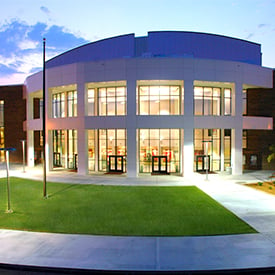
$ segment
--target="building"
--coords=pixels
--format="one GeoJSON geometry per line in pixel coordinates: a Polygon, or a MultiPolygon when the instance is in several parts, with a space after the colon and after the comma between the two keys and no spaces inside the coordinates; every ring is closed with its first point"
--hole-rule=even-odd
{"type": "Polygon", "coordinates": [[[243,114],[248,116],[269,117],[273,117],[273,130],[258,130],[256,129],[244,130],[244,134],[243,151],[244,155],[243,159],[244,165],[243,169],[254,170],[275,170],[275,162],[267,163],[267,157],[270,153],[269,147],[275,144],[275,85],[274,87],[275,79],[275,71],[273,71],[273,89],[263,89],[259,88],[247,90],[247,105],[246,112],[243,114]]]}
{"type": "MultiPolygon", "coordinates": [[[[24,130],[24,122],[26,119],[26,103],[23,97],[24,89],[23,85],[13,85],[9,86],[0,86],[0,148],[7,148],[11,147],[16,149],[14,152],[10,153],[9,158],[11,162],[16,163],[23,163],[23,153],[22,140],[26,140],[26,133],[24,130]]],[[[5,155],[4,151],[0,151],[0,160],[2,163],[5,159],[5,155]]]]}
{"type": "MultiPolygon", "coordinates": [[[[235,176],[243,172],[243,144],[247,137],[243,135],[243,130],[271,131],[273,127],[273,120],[271,116],[251,116],[249,112],[243,117],[243,113],[247,108],[247,91],[251,89],[272,89],[272,70],[261,66],[261,45],[254,43],[229,37],[210,34],[187,32],[165,32],[149,32],[147,36],[136,38],[134,34],[124,35],[90,43],[62,54],[46,62],[46,154],[47,167],[51,170],[58,168],[71,169],[80,174],[95,173],[124,173],[129,177],[136,177],[141,174],[162,173],[189,176],[198,171],[223,171],[230,169],[235,176]]],[[[26,122],[28,155],[28,165],[33,166],[39,154],[37,143],[42,126],[39,110],[42,98],[42,71],[26,79],[27,118],[26,122]]]]}

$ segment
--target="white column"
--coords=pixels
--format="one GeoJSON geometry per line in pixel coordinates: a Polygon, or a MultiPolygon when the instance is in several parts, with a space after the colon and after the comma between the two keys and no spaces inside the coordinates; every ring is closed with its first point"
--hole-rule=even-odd
{"type": "Polygon", "coordinates": [[[194,120],[193,105],[194,99],[193,84],[193,80],[185,80],[184,83],[184,136],[183,165],[183,175],[186,177],[191,176],[193,175],[194,151],[194,120]]]}
{"type": "Polygon", "coordinates": [[[136,117],[136,79],[128,79],[127,82],[127,118],[126,122],[127,136],[127,177],[137,177],[138,172],[137,167],[138,162],[137,157],[138,155],[137,150],[136,117]]]}
{"type": "Polygon", "coordinates": [[[77,142],[78,164],[78,174],[83,175],[89,174],[88,173],[88,136],[87,131],[85,128],[85,107],[86,91],[86,87],[84,81],[81,76],[77,84],[77,115],[79,119],[80,117],[80,122],[76,128],[77,132],[77,142]]]}
{"type": "Polygon", "coordinates": [[[232,129],[232,153],[231,157],[232,169],[232,174],[234,175],[238,175],[242,174],[242,160],[243,156],[242,151],[242,128],[243,124],[242,109],[242,85],[241,81],[237,81],[235,84],[235,90],[233,94],[232,103],[233,101],[233,107],[235,118],[234,129],[232,129]]]}
{"type": "Polygon", "coordinates": [[[26,141],[27,147],[27,163],[28,167],[34,167],[35,163],[34,158],[34,131],[27,131],[27,143],[26,141]]]}

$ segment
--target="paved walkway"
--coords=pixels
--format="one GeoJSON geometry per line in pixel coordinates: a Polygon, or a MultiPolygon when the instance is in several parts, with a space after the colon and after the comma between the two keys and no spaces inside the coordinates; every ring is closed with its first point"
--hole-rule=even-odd
{"type": "MultiPolygon", "coordinates": [[[[0,262],[2,263],[37,266],[88,269],[96,270],[167,271],[221,270],[251,268],[275,267],[275,196],[270,195],[247,187],[242,184],[266,179],[269,175],[265,172],[259,172],[247,173],[241,176],[221,175],[209,175],[209,181],[205,181],[205,175],[196,175],[191,179],[168,176],[142,177],[130,180],[121,176],[80,176],[71,172],[51,172],[48,176],[48,181],[58,181],[100,184],[133,184],[156,185],[196,185],[208,194],[255,228],[260,233],[254,234],[196,237],[124,237],[60,234],[27,232],[8,230],[0,230],[0,262]]],[[[29,170],[25,173],[18,169],[13,169],[10,174],[30,178],[41,179],[41,171],[35,169],[29,170]]]]}

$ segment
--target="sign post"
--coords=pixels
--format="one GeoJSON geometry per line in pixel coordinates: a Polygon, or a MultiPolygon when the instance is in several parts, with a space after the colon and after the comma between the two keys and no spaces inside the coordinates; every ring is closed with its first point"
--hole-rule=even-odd
{"type": "Polygon", "coordinates": [[[212,140],[203,140],[203,144],[204,142],[206,146],[205,145],[206,149],[205,147],[205,154],[204,152],[206,162],[205,163],[206,176],[205,181],[208,181],[208,173],[210,169],[209,165],[210,165],[209,161],[208,148],[208,143],[211,144],[212,140]]]}
{"type": "Polygon", "coordinates": [[[14,211],[11,208],[10,190],[9,171],[9,153],[10,151],[14,151],[17,149],[13,148],[0,148],[1,151],[5,151],[6,160],[6,164],[7,180],[7,188],[8,204],[8,208],[6,212],[8,213],[12,213],[14,211]]]}

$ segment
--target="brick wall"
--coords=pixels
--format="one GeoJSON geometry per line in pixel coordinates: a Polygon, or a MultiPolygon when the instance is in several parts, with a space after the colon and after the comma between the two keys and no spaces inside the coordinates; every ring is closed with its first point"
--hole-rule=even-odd
{"type": "Polygon", "coordinates": [[[269,153],[269,147],[271,144],[275,144],[275,89],[274,85],[275,81],[275,70],[273,73],[273,89],[247,89],[247,116],[260,116],[273,117],[273,130],[247,130],[247,151],[255,152],[259,152],[262,156],[261,168],[265,170],[275,170],[275,161],[268,163],[266,159],[269,153]]]}
{"type": "Polygon", "coordinates": [[[0,86],[0,100],[4,100],[4,129],[5,147],[12,147],[16,148],[16,151],[10,153],[10,162],[22,163],[22,145],[21,140],[26,139],[26,133],[23,129],[23,123],[26,119],[26,103],[24,98],[23,100],[23,85],[15,85],[13,86],[0,86]]]}

